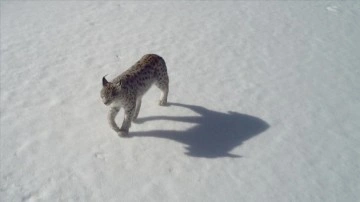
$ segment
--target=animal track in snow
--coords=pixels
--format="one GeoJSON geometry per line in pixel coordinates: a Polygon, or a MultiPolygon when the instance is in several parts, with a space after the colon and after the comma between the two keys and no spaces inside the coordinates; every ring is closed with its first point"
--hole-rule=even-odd
{"type": "Polygon", "coordinates": [[[94,155],[94,157],[98,158],[96,159],[100,159],[106,161],[107,161],[106,155],[102,152],[96,152],[94,155]]]}
{"type": "Polygon", "coordinates": [[[329,6],[327,6],[326,9],[330,12],[338,13],[339,12],[339,8],[337,6],[331,5],[329,6]]]}

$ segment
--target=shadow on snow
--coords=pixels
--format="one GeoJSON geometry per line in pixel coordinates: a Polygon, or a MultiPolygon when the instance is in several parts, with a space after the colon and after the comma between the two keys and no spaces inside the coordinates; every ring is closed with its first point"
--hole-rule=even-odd
{"type": "Polygon", "coordinates": [[[193,157],[217,158],[218,157],[242,157],[240,156],[229,153],[232,149],[240,145],[245,141],[263,132],[269,128],[269,125],[264,121],[259,118],[248,115],[235,112],[231,112],[225,113],[213,111],[200,106],[191,105],[176,103],[169,103],[169,106],[183,107],[191,110],[199,114],[201,116],[186,116],[182,117],[166,116],[155,116],[140,118],[135,122],[142,123],[149,121],[160,120],[164,120],[184,122],[196,124],[196,125],[184,131],[166,130],[158,130],[139,132],[133,132],[131,136],[142,137],[153,137],[169,139],[185,144],[187,150],[186,154],[193,157]]]}

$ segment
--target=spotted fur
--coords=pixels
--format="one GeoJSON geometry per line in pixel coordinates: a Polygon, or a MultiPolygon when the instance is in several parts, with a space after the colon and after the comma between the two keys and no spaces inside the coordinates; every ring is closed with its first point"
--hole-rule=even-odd
{"type": "Polygon", "coordinates": [[[121,136],[127,135],[132,121],[134,121],[138,116],[141,105],[141,100],[143,96],[154,83],[162,92],[159,105],[167,105],[167,98],[169,90],[169,80],[165,61],[160,56],[153,54],[148,54],[144,56],[130,68],[110,82],[108,82],[103,76],[103,87],[101,91],[101,97],[104,104],[110,107],[108,118],[109,123],[113,130],[114,130],[121,136]],[[118,127],[115,121],[115,118],[121,108],[124,108],[125,114],[121,128],[118,127]]]}

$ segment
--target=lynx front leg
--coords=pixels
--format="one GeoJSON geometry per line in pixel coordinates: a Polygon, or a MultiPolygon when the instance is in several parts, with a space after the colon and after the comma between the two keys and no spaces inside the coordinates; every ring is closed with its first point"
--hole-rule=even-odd
{"type": "Polygon", "coordinates": [[[108,121],[111,127],[114,131],[119,132],[120,130],[120,129],[117,125],[115,121],[115,118],[118,113],[120,109],[121,108],[111,108],[108,114],[108,121]]]}
{"type": "Polygon", "coordinates": [[[128,135],[129,129],[131,125],[131,121],[134,115],[135,109],[135,105],[134,105],[130,107],[125,109],[125,114],[123,122],[119,132],[118,131],[119,136],[124,136],[128,135]]]}

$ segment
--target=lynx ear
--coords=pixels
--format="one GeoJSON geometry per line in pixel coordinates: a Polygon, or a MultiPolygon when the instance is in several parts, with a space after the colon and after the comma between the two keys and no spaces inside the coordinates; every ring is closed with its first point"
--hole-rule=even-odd
{"type": "Polygon", "coordinates": [[[109,82],[107,81],[105,77],[108,75],[105,75],[102,80],[102,81],[104,88],[107,84],[108,85],[109,82]]]}

